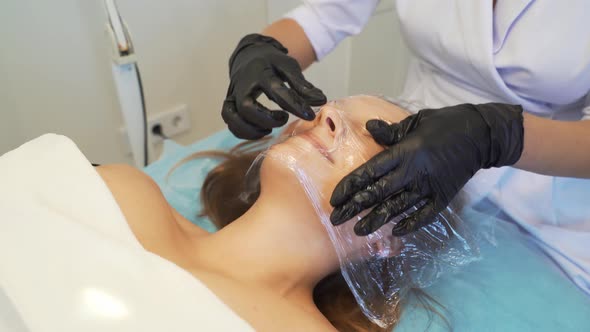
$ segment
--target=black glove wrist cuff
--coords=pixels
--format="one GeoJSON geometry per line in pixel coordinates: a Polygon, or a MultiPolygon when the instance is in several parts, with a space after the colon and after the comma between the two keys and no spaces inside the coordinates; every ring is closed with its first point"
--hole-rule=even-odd
{"type": "Polygon", "coordinates": [[[232,54],[229,60],[229,67],[231,68],[234,60],[237,55],[243,50],[253,45],[269,45],[275,48],[284,54],[288,54],[288,49],[283,46],[280,42],[272,37],[254,33],[245,36],[241,39],[236,48],[232,54]]]}
{"type": "Polygon", "coordinates": [[[490,129],[490,151],[488,159],[483,168],[508,166],[516,163],[521,157],[524,145],[524,141],[523,108],[519,105],[514,105],[495,103],[476,105],[476,108],[490,129]]]}

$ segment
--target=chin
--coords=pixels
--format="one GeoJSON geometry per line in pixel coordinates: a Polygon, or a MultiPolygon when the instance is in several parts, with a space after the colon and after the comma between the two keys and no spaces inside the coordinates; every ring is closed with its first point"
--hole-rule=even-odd
{"type": "Polygon", "coordinates": [[[269,192],[274,195],[280,192],[284,192],[301,186],[296,171],[298,166],[295,151],[285,143],[281,143],[272,146],[265,152],[265,156],[260,167],[260,178],[261,192],[269,192]]]}
{"type": "Polygon", "coordinates": [[[315,151],[311,151],[294,140],[288,140],[282,143],[274,145],[268,150],[260,168],[260,174],[261,188],[263,191],[275,193],[283,192],[291,197],[295,194],[307,200],[313,200],[314,205],[319,201],[323,210],[330,209],[329,200],[329,194],[326,198],[325,192],[333,190],[337,181],[331,179],[334,173],[331,167],[326,167],[326,163],[322,156],[315,151]]]}

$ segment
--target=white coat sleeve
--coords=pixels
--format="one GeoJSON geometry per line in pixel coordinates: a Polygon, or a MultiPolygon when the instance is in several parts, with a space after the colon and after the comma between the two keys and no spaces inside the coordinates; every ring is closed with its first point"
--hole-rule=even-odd
{"type": "Polygon", "coordinates": [[[311,43],[316,55],[317,60],[321,60],[341,42],[346,36],[359,34],[367,23],[380,0],[304,0],[303,4],[286,14],[285,17],[295,20],[303,29],[311,43]]]}
{"type": "Polygon", "coordinates": [[[586,97],[585,105],[582,111],[582,120],[590,120],[590,91],[586,97]]]}

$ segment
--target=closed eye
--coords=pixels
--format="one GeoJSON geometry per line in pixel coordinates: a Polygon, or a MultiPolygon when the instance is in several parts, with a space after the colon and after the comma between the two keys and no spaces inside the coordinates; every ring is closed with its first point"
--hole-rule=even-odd
{"type": "Polygon", "coordinates": [[[367,129],[363,127],[361,131],[361,135],[363,135],[364,136],[372,139],[373,138],[371,134],[367,129]]]}

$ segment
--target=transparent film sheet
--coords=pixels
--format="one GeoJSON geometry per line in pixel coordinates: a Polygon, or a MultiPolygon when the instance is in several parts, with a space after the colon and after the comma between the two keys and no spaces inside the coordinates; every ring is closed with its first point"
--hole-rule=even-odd
{"type": "Polygon", "coordinates": [[[377,325],[386,327],[395,323],[397,305],[411,288],[423,288],[432,284],[441,274],[451,272],[462,266],[479,258],[479,253],[474,234],[452,208],[448,208],[437,216],[431,224],[413,233],[400,237],[391,236],[391,230],[395,224],[417,209],[420,205],[412,207],[375,232],[366,236],[357,236],[354,232],[354,225],[368,210],[339,226],[333,226],[330,221],[330,214],[333,208],[329,204],[331,193],[338,182],[346,175],[385,148],[373,141],[365,128],[365,123],[354,114],[343,110],[342,102],[336,101],[324,105],[313,122],[297,121],[291,124],[272,144],[267,150],[261,153],[250,169],[246,178],[248,190],[243,194],[243,199],[248,199],[249,194],[259,189],[258,174],[267,164],[277,163],[289,170],[309,199],[319,219],[328,233],[339,260],[341,272],[365,315],[377,325]]]}

